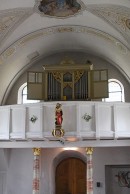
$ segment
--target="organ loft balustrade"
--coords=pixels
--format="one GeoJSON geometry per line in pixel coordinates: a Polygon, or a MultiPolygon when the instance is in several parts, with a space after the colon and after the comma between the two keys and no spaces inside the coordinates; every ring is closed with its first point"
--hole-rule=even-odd
{"type": "MultiPolygon", "coordinates": [[[[62,129],[64,129],[64,133],[62,138],[65,141],[69,141],[73,140],[76,141],[80,141],[108,139],[118,140],[119,139],[126,139],[130,138],[130,128],[129,130],[130,122],[130,103],[114,103],[91,101],[60,101],[62,108],[62,129]]],[[[55,110],[57,102],[44,102],[33,104],[2,106],[0,108],[0,140],[6,140],[10,141],[15,140],[39,140],[56,141],[60,138],[55,136],[51,133],[56,127],[55,118],[56,120],[55,110]]]]}

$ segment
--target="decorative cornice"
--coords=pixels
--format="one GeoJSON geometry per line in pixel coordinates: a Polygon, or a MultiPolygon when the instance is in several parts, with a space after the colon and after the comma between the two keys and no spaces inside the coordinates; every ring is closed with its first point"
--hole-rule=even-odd
{"type": "Polygon", "coordinates": [[[115,45],[121,54],[127,54],[128,48],[122,43],[117,39],[113,37],[109,34],[106,33],[99,30],[88,27],[82,26],[72,26],[66,25],[68,26],[58,26],[46,28],[33,32],[23,37],[17,41],[13,44],[0,55],[0,64],[4,63],[4,61],[13,55],[14,55],[18,48],[24,46],[30,42],[37,39],[41,37],[46,38],[44,37],[49,36],[53,34],[62,33],[81,33],[92,36],[95,36],[108,42],[111,44],[115,45]]]}
{"type": "Polygon", "coordinates": [[[111,25],[117,30],[128,40],[130,37],[130,8],[129,8],[122,6],[112,5],[108,4],[104,4],[98,5],[100,4],[96,5],[90,5],[86,7],[87,10],[93,14],[101,18],[111,25]]]}
{"type": "Polygon", "coordinates": [[[0,45],[4,40],[4,39],[8,37],[11,32],[15,30],[18,25],[19,25],[25,20],[33,13],[33,9],[31,8],[16,8],[14,9],[9,9],[0,11],[0,45]]]}

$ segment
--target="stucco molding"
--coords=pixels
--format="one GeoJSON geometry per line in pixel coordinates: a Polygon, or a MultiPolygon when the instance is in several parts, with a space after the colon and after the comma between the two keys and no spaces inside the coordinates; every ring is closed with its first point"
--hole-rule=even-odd
{"type": "Polygon", "coordinates": [[[129,8],[122,6],[103,4],[99,5],[95,4],[93,5],[89,5],[86,7],[86,11],[87,10],[93,14],[99,17],[109,24],[111,25],[117,30],[121,33],[126,40],[129,40],[130,36],[130,8],[129,8]]]}
{"type": "Polygon", "coordinates": [[[33,12],[33,8],[16,8],[14,9],[1,10],[0,13],[0,44],[2,44],[6,37],[7,38],[25,19],[26,20],[33,12]]]}
{"type": "Polygon", "coordinates": [[[41,37],[43,38],[47,38],[45,37],[48,36],[59,33],[82,33],[87,35],[88,36],[92,36],[92,37],[96,36],[98,38],[108,42],[116,47],[121,54],[125,55],[128,53],[129,49],[119,40],[109,34],[106,33],[96,29],[88,27],[82,26],[71,26],[67,25],[65,26],[57,26],[46,28],[41,29],[31,33],[23,37],[18,40],[4,51],[4,52],[0,54],[0,65],[2,65],[6,59],[8,59],[16,53],[18,49],[19,48],[26,45],[31,42],[41,37]]]}

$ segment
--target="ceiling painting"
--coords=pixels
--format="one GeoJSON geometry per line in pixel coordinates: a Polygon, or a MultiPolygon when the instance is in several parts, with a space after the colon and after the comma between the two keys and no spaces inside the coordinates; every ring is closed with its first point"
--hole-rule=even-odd
{"type": "Polygon", "coordinates": [[[70,17],[75,15],[82,11],[85,7],[82,2],[81,2],[78,0],[37,0],[36,3],[35,7],[40,14],[40,15],[52,17],[63,18],[70,17]]]}

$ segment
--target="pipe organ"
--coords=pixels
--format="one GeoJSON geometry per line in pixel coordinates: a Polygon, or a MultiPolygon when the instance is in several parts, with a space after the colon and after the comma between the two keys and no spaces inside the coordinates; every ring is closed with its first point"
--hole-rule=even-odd
{"type": "Polygon", "coordinates": [[[70,61],[62,61],[59,65],[55,66],[44,66],[44,71],[42,72],[28,72],[27,82],[28,98],[29,99],[35,99],[51,101],[67,100],[71,101],[72,100],[89,100],[97,98],[104,98],[108,97],[108,72],[106,69],[102,70],[92,70],[92,65],[90,64],[75,64],[72,60],[70,61]]]}

